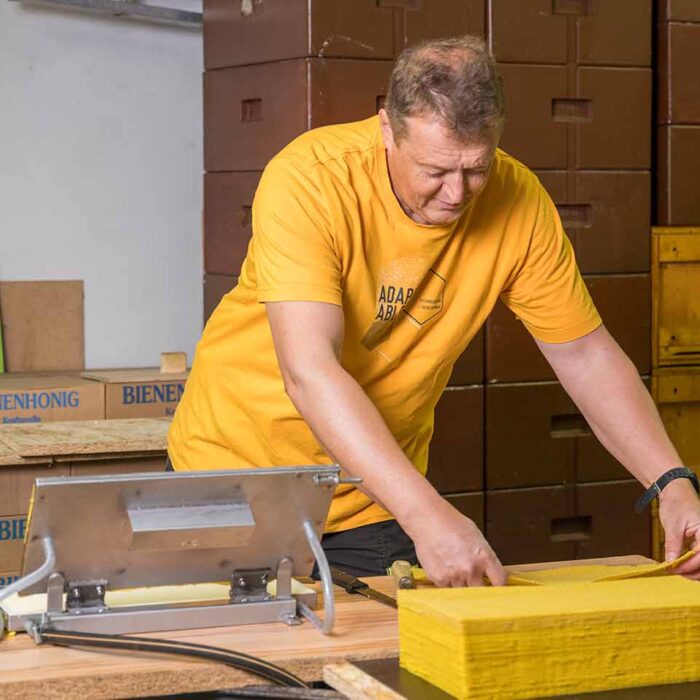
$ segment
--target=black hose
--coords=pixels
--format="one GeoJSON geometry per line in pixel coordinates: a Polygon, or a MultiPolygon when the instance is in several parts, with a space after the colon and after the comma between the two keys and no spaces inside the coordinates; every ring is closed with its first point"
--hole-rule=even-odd
{"type": "Polygon", "coordinates": [[[284,687],[310,688],[303,680],[282,668],[256,657],[242,653],[213,646],[141,637],[131,637],[81,632],[70,632],[54,630],[43,630],[38,633],[41,642],[48,642],[60,646],[82,646],[180,655],[214,661],[248,672],[284,687]]]}

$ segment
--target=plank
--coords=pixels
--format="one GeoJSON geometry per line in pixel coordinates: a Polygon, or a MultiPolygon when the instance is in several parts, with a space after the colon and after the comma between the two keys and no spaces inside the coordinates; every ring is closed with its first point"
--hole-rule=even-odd
{"type": "Polygon", "coordinates": [[[160,451],[167,450],[167,436],[169,421],[164,419],[143,418],[87,421],[53,422],[35,424],[0,426],[0,443],[22,457],[29,457],[90,454],[103,454],[160,451]]]}
{"type": "Polygon", "coordinates": [[[370,675],[361,670],[357,666],[347,663],[328,665],[323,668],[323,679],[328,685],[341,693],[350,700],[403,700],[404,696],[397,693],[370,675]]]}

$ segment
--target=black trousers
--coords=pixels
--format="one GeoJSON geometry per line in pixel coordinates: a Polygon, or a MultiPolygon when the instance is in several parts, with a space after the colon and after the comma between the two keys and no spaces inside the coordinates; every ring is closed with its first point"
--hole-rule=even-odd
{"type": "MultiPolygon", "coordinates": [[[[408,561],[412,564],[418,564],[414,544],[395,519],[381,522],[323,535],[321,543],[330,565],[341,569],[356,576],[385,575],[393,562],[400,559],[408,561]]],[[[166,471],[174,471],[169,458],[166,462],[166,471]]],[[[318,568],[314,566],[312,577],[318,578],[318,568]]]]}

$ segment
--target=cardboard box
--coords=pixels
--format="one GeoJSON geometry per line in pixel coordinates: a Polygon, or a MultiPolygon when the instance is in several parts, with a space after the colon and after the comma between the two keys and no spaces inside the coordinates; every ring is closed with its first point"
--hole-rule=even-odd
{"type": "Polygon", "coordinates": [[[84,286],[82,281],[1,281],[0,286],[0,317],[2,321],[5,364],[8,371],[17,372],[50,371],[55,373],[81,370],[85,369],[84,352],[84,286]]]}
{"type": "MultiPolygon", "coordinates": [[[[44,424],[0,427],[0,571],[12,572],[20,569],[27,515],[30,511],[30,501],[35,478],[165,471],[167,420],[139,419],[129,421],[111,421],[59,422],[44,424]]],[[[101,388],[100,384],[90,383],[101,388]]]]}
{"type": "Polygon", "coordinates": [[[184,389],[188,371],[172,373],[163,373],[157,368],[144,368],[142,369],[119,369],[86,371],[81,374],[86,379],[101,383],[104,387],[104,418],[109,419],[142,418],[153,418],[172,417],[184,389]]]}
{"type": "Polygon", "coordinates": [[[51,374],[9,373],[0,375],[0,424],[37,423],[47,421],[66,421],[104,419],[104,388],[77,375],[63,374],[51,374]]]}
{"type": "Polygon", "coordinates": [[[0,589],[4,588],[19,579],[20,575],[18,572],[9,572],[7,573],[0,573],[0,589]]]}
{"type": "MultiPolygon", "coordinates": [[[[69,465],[50,465],[45,458],[42,462],[34,464],[30,463],[19,465],[0,465],[0,571],[14,571],[20,568],[27,515],[30,509],[30,501],[34,480],[41,477],[69,476],[69,465]]],[[[4,452],[2,462],[9,461],[4,452]]],[[[14,461],[23,462],[22,457],[16,457],[14,461]]]]}

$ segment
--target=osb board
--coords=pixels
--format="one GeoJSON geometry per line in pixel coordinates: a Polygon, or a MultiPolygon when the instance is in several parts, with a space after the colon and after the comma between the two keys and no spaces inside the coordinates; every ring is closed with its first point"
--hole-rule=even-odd
{"type": "MultiPolygon", "coordinates": [[[[211,663],[177,660],[168,656],[80,650],[43,645],[38,648],[26,633],[0,641],[0,696],[5,700],[40,697],[61,700],[66,697],[105,698],[142,697],[210,690],[268,683],[236,669],[211,663]]],[[[336,614],[333,635],[325,636],[306,621],[300,626],[287,627],[280,622],[173,632],[148,633],[143,636],[218,646],[253,655],[280,665],[308,681],[321,679],[324,666],[345,661],[398,657],[398,610],[357,595],[348,595],[335,586],[336,614]]],[[[395,595],[395,585],[391,577],[375,577],[366,579],[370,586],[390,595],[395,595]]],[[[642,563],[650,561],[641,557],[612,558],[575,563],[642,563]]],[[[544,569],[553,565],[548,563],[533,565],[544,569]]]]}
{"type": "Polygon", "coordinates": [[[57,370],[84,370],[84,293],[82,281],[14,281],[0,283],[0,316],[2,320],[6,371],[57,370]]]}
{"type": "Polygon", "coordinates": [[[169,426],[169,421],[162,419],[147,419],[142,419],[54,422],[25,425],[0,426],[0,443],[23,458],[29,457],[110,453],[123,453],[165,450],[167,446],[167,433],[169,426]]]}

